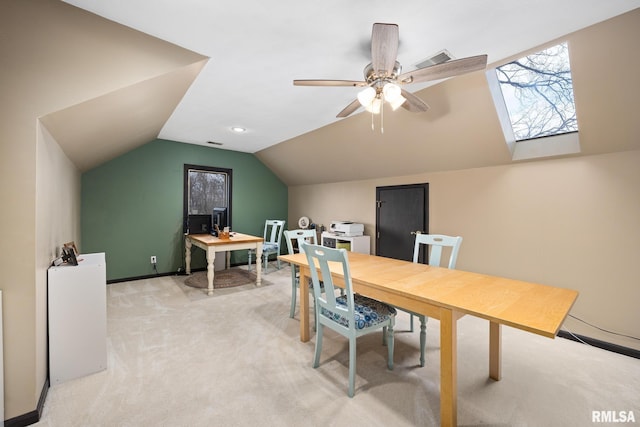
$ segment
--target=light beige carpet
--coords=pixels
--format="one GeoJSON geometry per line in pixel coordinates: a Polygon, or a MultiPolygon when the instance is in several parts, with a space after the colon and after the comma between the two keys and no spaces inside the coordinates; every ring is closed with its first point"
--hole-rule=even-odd
{"type": "MultiPolygon", "coordinates": [[[[259,288],[252,284],[217,291],[210,297],[201,289],[184,287],[184,276],[163,277],[108,285],[108,370],[52,387],[45,402],[42,420],[36,426],[58,427],[131,426],[203,427],[216,426],[437,426],[439,422],[439,322],[430,318],[427,327],[426,367],[419,368],[419,334],[407,332],[409,315],[398,314],[393,372],[386,369],[386,350],[378,333],[358,340],[356,387],[355,398],[347,398],[348,344],[343,338],[327,330],[319,368],[311,368],[315,337],[305,344],[299,341],[299,317],[289,318],[291,287],[289,267],[264,275],[266,285],[259,288]]],[[[496,382],[488,379],[488,321],[466,316],[458,321],[458,421],[461,426],[488,426],[575,427],[592,426],[592,410],[635,411],[636,419],[640,418],[640,361],[560,338],[553,340],[508,327],[503,328],[503,380],[496,382]]]]}

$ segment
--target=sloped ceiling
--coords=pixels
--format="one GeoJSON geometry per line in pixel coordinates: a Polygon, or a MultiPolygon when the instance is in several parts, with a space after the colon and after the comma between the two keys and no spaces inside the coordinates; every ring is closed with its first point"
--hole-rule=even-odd
{"type": "MultiPolygon", "coordinates": [[[[322,128],[258,152],[257,156],[287,183],[299,185],[408,175],[426,172],[474,168],[513,163],[498,121],[484,72],[478,72],[451,79],[418,92],[432,106],[427,114],[414,114],[401,110],[384,116],[384,134],[380,128],[380,117],[362,114],[322,128]]],[[[636,118],[640,107],[640,87],[637,83],[637,71],[640,67],[640,53],[635,45],[640,38],[640,9],[550,42],[568,41],[571,52],[571,61],[581,149],[579,156],[640,149],[640,121],[636,118]]]]}
{"type": "Polygon", "coordinates": [[[161,129],[204,64],[204,60],[179,69],[109,93],[104,95],[47,115],[41,118],[42,122],[61,145],[69,158],[81,171],[89,170],[101,164],[107,159],[112,159],[157,138],[161,129]]]}
{"type": "Polygon", "coordinates": [[[447,81],[419,92],[420,96],[428,101],[431,106],[429,114],[414,114],[399,110],[392,114],[385,115],[381,124],[381,117],[361,114],[330,126],[325,127],[261,151],[256,155],[278,174],[285,183],[308,184],[323,182],[334,182],[407,175],[428,171],[469,168],[510,162],[511,157],[505,143],[495,143],[501,131],[483,73],[479,72],[447,81]]]}
{"type": "MultiPolygon", "coordinates": [[[[446,47],[458,58],[485,52],[494,64],[568,33],[636,8],[626,20],[639,27],[638,0],[607,2],[596,0],[506,2],[468,0],[464,3],[414,1],[399,7],[388,2],[370,2],[365,9],[356,4],[333,1],[308,10],[289,0],[265,7],[262,3],[245,0],[221,8],[215,4],[192,1],[159,3],[148,0],[133,0],[129,2],[69,1],[84,10],[53,0],[10,3],[24,9],[20,43],[16,47],[31,61],[14,60],[31,73],[38,69],[39,84],[47,88],[47,103],[38,109],[40,117],[70,158],[84,171],[157,137],[188,143],[207,145],[207,141],[222,142],[222,148],[254,153],[289,185],[400,175],[431,170],[488,166],[511,161],[501,137],[482,71],[413,89],[432,107],[427,114],[415,114],[402,110],[385,116],[382,124],[364,113],[339,121],[334,115],[356,96],[350,88],[316,88],[294,87],[291,82],[294,78],[337,78],[360,79],[363,66],[367,63],[372,22],[394,22],[400,25],[399,59],[407,70],[426,57],[446,47]],[[229,126],[242,125],[249,129],[243,136],[230,133],[229,126]],[[297,163],[310,159],[312,166],[301,168],[297,163]]],[[[603,51],[581,53],[592,58],[582,61],[596,71],[577,71],[576,86],[580,78],[592,91],[576,95],[580,121],[604,116],[630,136],[626,121],[619,123],[630,112],[612,113],[610,106],[635,105],[629,98],[634,91],[613,89],[614,96],[591,85],[602,87],[603,62],[637,61],[638,49],[617,39],[617,45],[603,46],[603,51]],[[589,112],[593,102],[601,106],[589,112]]],[[[584,141],[590,152],[607,150],[590,136],[584,141]]],[[[588,124],[598,137],[603,131],[596,120],[588,124]]],[[[613,69],[625,80],[633,68],[613,69]]],[[[613,146],[635,147],[634,142],[614,142],[613,146]]],[[[638,32],[623,30],[636,38],[638,32]]]]}
{"type": "MultiPolygon", "coordinates": [[[[222,148],[253,153],[338,121],[335,115],[356,98],[358,88],[324,88],[294,87],[291,80],[315,78],[362,80],[362,69],[370,62],[370,43],[372,23],[388,22],[399,24],[400,40],[398,59],[406,72],[416,67],[416,63],[446,48],[457,58],[487,53],[491,63],[640,6],[640,0],[521,0],[516,2],[501,0],[411,0],[400,3],[380,0],[360,1],[326,0],[317,4],[304,4],[294,0],[282,0],[267,3],[256,0],[239,0],[223,3],[212,1],[188,0],[159,2],[154,0],[105,1],[99,0],[65,0],[70,4],[211,58],[161,131],[160,138],[205,145],[210,141],[222,143],[222,148]],[[232,126],[244,126],[248,131],[239,135],[229,131],[232,126]]],[[[411,92],[425,88],[425,84],[406,86],[411,92]]]]}
{"type": "Polygon", "coordinates": [[[3,65],[1,72],[3,91],[3,104],[0,108],[4,116],[17,118],[6,122],[19,130],[18,120],[41,120],[66,154],[82,172],[156,138],[186,91],[207,61],[206,57],[107,20],[85,11],[56,0],[16,1],[3,2],[3,12],[0,42],[3,65]]]}

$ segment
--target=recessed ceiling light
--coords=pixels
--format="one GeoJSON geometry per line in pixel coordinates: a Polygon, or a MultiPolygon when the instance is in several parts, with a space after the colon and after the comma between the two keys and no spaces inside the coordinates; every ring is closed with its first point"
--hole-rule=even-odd
{"type": "Polygon", "coordinates": [[[238,133],[242,133],[246,131],[246,128],[241,127],[237,126],[230,127],[232,131],[238,133]]]}

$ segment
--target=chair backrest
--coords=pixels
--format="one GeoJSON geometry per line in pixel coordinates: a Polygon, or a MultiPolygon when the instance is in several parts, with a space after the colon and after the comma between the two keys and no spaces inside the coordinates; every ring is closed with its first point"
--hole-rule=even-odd
{"type": "Polygon", "coordinates": [[[413,258],[413,262],[418,262],[419,253],[420,249],[420,245],[428,245],[430,248],[428,265],[440,266],[444,246],[452,248],[447,268],[454,269],[455,267],[459,250],[463,238],[459,236],[450,236],[434,234],[416,234],[413,258]]]}
{"type": "Polygon", "coordinates": [[[322,246],[309,244],[302,241],[303,252],[306,254],[309,265],[319,265],[322,277],[322,286],[320,286],[320,281],[317,269],[313,268],[310,269],[313,283],[313,288],[316,304],[316,310],[327,309],[333,313],[342,316],[348,320],[349,329],[355,331],[356,327],[355,322],[354,299],[347,252],[345,249],[334,249],[322,246]],[[334,262],[333,266],[335,271],[336,263],[342,268],[341,272],[344,279],[344,289],[347,304],[346,308],[342,305],[338,305],[336,301],[336,288],[329,266],[328,262],[334,262]]]}
{"type": "Polygon", "coordinates": [[[263,238],[265,243],[270,243],[275,244],[279,246],[284,229],[285,221],[283,220],[266,220],[265,225],[263,238]]]}
{"type": "Polygon", "coordinates": [[[285,230],[284,234],[289,254],[294,254],[294,249],[293,242],[296,241],[297,243],[297,247],[302,251],[301,245],[302,241],[307,242],[312,244],[317,245],[317,232],[313,229],[298,229],[294,230],[285,230]]]}

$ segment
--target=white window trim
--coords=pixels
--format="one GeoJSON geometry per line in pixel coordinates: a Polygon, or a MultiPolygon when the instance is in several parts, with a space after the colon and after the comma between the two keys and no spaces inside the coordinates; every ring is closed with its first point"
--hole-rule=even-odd
{"type": "Polygon", "coordinates": [[[529,140],[517,141],[516,140],[503,96],[497,76],[495,68],[487,69],[485,74],[487,79],[489,88],[505,140],[513,161],[517,161],[548,157],[576,154],[581,152],[579,140],[578,132],[574,132],[529,140]]]}
{"type": "Polygon", "coordinates": [[[512,160],[515,161],[564,155],[575,154],[580,153],[580,148],[578,132],[574,132],[528,140],[518,141],[515,145],[515,149],[512,154],[512,160]]]}
{"type": "Polygon", "coordinates": [[[497,76],[495,68],[487,69],[485,74],[488,82],[489,88],[502,130],[508,148],[513,158],[513,155],[515,151],[516,139],[515,137],[506,105],[497,76]]]}

